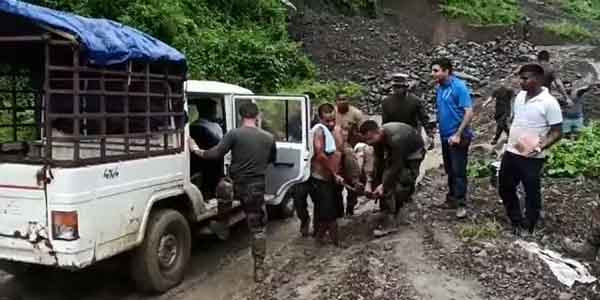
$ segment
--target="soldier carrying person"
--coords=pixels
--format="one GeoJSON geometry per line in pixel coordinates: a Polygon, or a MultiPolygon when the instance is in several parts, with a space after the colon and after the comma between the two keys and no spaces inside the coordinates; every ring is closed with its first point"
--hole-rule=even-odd
{"type": "Polygon", "coordinates": [[[398,223],[407,223],[407,217],[405,205],[410,199],[415,190],[415,183],[419,173],[419,169],[425,153],[424,144],[422,137],[413,126],[404,123],[396,122],[387,123],[380,127],[374,120],[368,120],[361,125],[360,130],[367,144],[371,145],[376,149],[375,154],[376,166],[384,169],[375,171],[377,181],[381,182],[374,190],[366,189],[364,193],[374,198],[381,198],[380,206],[383,213],[383,220],[381,228],[373,231],[375,238],[397,231],[398,223]]]}

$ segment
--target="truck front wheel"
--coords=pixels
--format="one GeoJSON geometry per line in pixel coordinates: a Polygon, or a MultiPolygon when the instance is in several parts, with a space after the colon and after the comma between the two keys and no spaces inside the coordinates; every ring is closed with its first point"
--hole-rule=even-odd
{"type": "Polygon", "coordinates": [[[191,237],[190,228],[187,221],[179,212],[169,209],[164,209],[152,212],[149,218],[146,233],[143,243],[133,252],[132,263],[132,276],[137,285],[140,290],[150,292],[164,292],[181,282],[190,259],[191,251],[191,237]]]}

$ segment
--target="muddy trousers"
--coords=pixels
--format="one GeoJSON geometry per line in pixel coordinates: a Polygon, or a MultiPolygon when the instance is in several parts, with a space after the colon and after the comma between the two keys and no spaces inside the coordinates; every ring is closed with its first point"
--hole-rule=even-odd
{"type": "Polygon", "coordinates": [[[264,260],[266,256],[266,230],[263,206],[264,204],[265,182],[264,178],[247,180],[243,183],[234,183],[234,191],[235,197],[241,201],[243,210],[246,215],[247,224],[251,234],[251,250],[254,262],[254,276],[256,281],[261,281],[264,277],[264,260]]]}
{"type": "MultiPolygon", "coordinates": [[[[416,159],[414,160],[407,160],[405,163],[405,168],[400,170],[395,174],[385,174],[384,177],[390,176],[391,179],[386,182],[383,187],[384,191],[384,195],[380,205],[381,209],[384,214],[384,226],[396,226],[400,212],[406,203],[410,202],[412,196],[415,191],[415,185],[417,180],[422,159],[416,159]]],[[[401,220],[404,222],[407,220],[401,220]]]]}
{"type": "Polygon", "coordinates": [[[541,206],[541,175],[544,159],[538,158],[528,158],[509,152],[505,152],[501,162],[499,177],[499,194],[502,199],[508,216],[513,226],[522,226],[532,232],[539,218],[541,206]],[[525,192],[526,218],[527,222],[524,225],[522,211],[517,193],[517,186],[521,183],[523,184],[525,192]]]}

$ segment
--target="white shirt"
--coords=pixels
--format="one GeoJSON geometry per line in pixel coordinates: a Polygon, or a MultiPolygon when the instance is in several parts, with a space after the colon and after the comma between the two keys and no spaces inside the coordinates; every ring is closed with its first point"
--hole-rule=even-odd
{"type": "MultiPolygon", "coordinates": [[[[507,151],[518,155],[522,155],[515,147],[521,137],[525,135],[533,135],[541,138],[545,138],[549,131],[551,126],[560,124],[563,120],[560,106],[556,98],[549,93],[547,88],[542,87],[542,92],[536,96],[526,101],[527,91],[521,91],[514,100],[513,111],[514,118],[512,124],[508,140],[507,151]]],[[[543,152],[531,157],[542,158],[546,155],[543,152]]]]}

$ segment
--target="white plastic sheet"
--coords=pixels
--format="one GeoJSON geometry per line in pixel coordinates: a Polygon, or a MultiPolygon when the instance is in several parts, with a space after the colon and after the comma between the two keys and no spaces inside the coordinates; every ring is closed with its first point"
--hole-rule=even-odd
{"type": "Polygon", "coordinates": [[[597,280],[594,276],[592,276],[585,265],[573,259],[563,258],[561,254],[547,249],[541,249],[536,243],[523,241],[518,239],[515,243],[527,251],[536,255],[542,259],[550,268],[559,281],[569,287],[572,287],[576,281],[583,283],[591,283],[597,280]]]}

